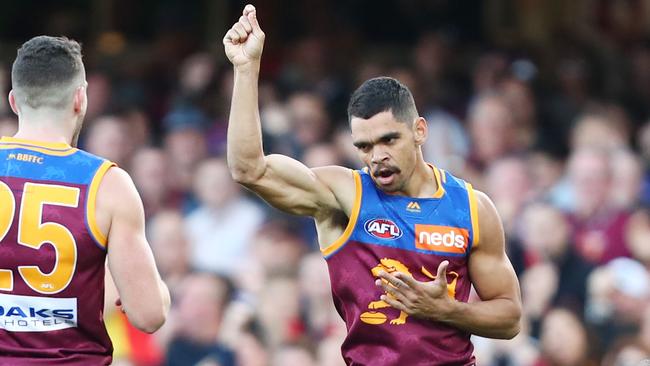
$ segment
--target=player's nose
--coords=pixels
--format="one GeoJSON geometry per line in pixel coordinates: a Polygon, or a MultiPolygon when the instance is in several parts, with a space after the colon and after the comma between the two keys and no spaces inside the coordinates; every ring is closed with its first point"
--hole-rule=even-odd
{"type": "Polygon", "coordinates": [[[372,151],[371,162],[375,164],[380,164],[378,163],[386,162],[389,158],[389,156],[386,150],[385,150],[380,147],[374,147],[372,151]]]}

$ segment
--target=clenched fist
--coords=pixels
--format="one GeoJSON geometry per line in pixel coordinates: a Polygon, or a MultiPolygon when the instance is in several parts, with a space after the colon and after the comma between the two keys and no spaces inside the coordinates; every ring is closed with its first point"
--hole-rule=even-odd
{"type": "Polygon", "coordinates": [[[246,68],[250,66],[258,66],[262,53],[265,36],[259,25],[256,15],[256,10],[254,6],[249,4],[245,6],[242,15],[226,34],[223,40],[226,55],[233,65],[237,68],[246,68]]]}

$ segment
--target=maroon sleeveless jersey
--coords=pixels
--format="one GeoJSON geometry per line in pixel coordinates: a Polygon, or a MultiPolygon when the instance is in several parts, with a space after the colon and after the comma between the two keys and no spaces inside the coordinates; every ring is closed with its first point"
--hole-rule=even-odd
{"type": "Polygon", "coordinates": [[[327,261],[335,306],[346,324],[348,332],[342,346],[342,354],[347,365],[362,366],[380,365],[413,366],[468,366],[476,364],[469,333],[446,324],[412,316],[393,308],[379,297],[386,293],[374,284],[380,271],[405,273],[420,281],[433,281],[441,261],[449,260],[447,273],[448,295],[458,301],[467,302],[470,294],[471,282],[468,270],[468,261],[472,247],[478,245],[477,205],[473,188],[467,183],[437,168],[433,168],[439,189],[431,198],[413,198],[386,194],[376,187],[371,177],[364,171],[354,172],[357,195],[349,223],[342,237],[323,251],[327,261]]]}
{"type": "Polygon", "coordinates": [[[109,365],[112,360],[112,345],[103,322],[104,274],[106,251],[106,238],[97,227],[95,220],[95,198],[100,180],[113,163],[62,143],[45,143],[2,137],[0,141],[0,365],[109,365]]]}

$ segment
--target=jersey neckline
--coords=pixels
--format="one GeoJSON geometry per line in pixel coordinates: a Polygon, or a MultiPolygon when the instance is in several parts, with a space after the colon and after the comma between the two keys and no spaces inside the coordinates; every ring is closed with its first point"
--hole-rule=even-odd
{"type": "Polygon", "coordinates": [[[62,151],[72,149],[72,148],[69,144],[62,142],[48,142],[17,138],[13,137],[2,136],[0,139],[0,143],[29,146],[33,147],[37,147],[54,150],[60,150],[62,151]]]}

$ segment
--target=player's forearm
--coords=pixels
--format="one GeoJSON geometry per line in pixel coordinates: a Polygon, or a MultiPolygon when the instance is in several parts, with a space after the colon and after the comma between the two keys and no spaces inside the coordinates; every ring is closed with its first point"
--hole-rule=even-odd
{"type": "Polygon", "coordinates": [[[233,92],[227,138],[227,158],[233,179],[243,183],[256,179],[264,173],[264,161],[258,101],[258,86],[259,62],[244,68],[235,68],[233,92]]]}
{"type": "Polygon", "coordinates": [[[451,311],[434,320],[441,321],[468,332],[479,336],[491,338],[510,339],[519,334],[520,326],[521,309],[518,304],[511,300],[502,298],[472,303],[454,302],[451,311]]]}
{"type": "Polygon", "coordinates": [[[165,322],[170,308],[170,294],[168,288],[162,279],[158,278],[156,287],[152,286],[144,288],[139,291],[139,297],[136,299],[124,297],[122,305],[131,323],[140,330],[148,333],[152,333],[159,329],[165,322]]]}

